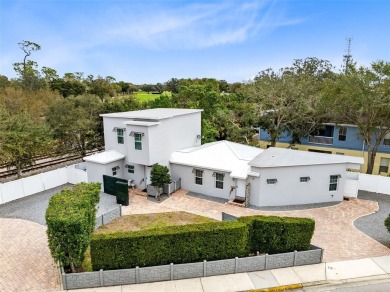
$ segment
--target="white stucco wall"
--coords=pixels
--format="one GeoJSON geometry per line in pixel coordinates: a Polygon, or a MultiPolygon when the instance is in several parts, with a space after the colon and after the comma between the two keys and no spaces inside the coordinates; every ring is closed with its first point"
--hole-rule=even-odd
{"type": "Polygon", "coordinates": [[[260,173],[260,177],[251,181],[252,189],[251,204],[257,206],[271,206],[288,205],[305,204],[338,201],[342,201],[344,193],[344,184],[346,177],[346,164],[332,164],[330,165],[300,166],[267,168],[256,168],[252,167],[252,170],[260,173]],[[330,175],[338,175],[339,173],[342,177],[338,179],[337,191],[329,191],[330,175]],[[300,177],[309,176],[310,178],[309,182],[300,182],[300,177]],[[279,181],[275,184],[267,184],[267,179],[276,179],[279,181]]]}
{"type": "Polygon", "coordinates": [[[171,153],[176,150],[191,147],[197,146],[201,144],[201,140],[197,139],[197,135],[201,135],[201,112],[193,113],[160,120],[158,125],[146,126],[125,125],[124,122],[130,119],[120,118],[103,117],[105,148],[107,150],[114,149],[125,155],[127,164],[137,164],[149,166],[158,163],[169,167],[169,161],[171,153]],[[144,133],[142,140],[142,150],[136,150],[134,144],[134,136],[128,136],[132,131],[144,133]],[[116,127],[119,128],[126,128],[124,135],[124,144],[117,143],[117,132],[112,130],[116,127]]]}
{"type": "Polygon", "coordinates": [[[118,161],[117,161],[106,164],[101,164],[85,161],[86,165],[88,180],[88,182],[100,182],[102,185],[101,190],[103,191],[104,190],[103,181],[103,175],[113,176],[112,169],[114,167],[119,166],[120,168],[115,176],[116,177],[120,178],[124,178],[123,174],[124,170],[124,163],[123,159],[118,161]]]}
{"type": "Polygon", "coordinates": [[[225,173],[224,180],[223,189],[215,188],[215,177],[213,177],[213,173],[218,171],[203,169],[203,184],[201,185],[195,184],[195,173],[192,173],[194,167],[175,164],[171,164],[171,174],[174,179],[181,178],[181,182],[182,188],[192,192],[198,193],[210,196],[227,199],[232,199],[236,195],[234,190],[230,195],[231,186],[235,186],[235,183],[228,173],[225,173]]]}

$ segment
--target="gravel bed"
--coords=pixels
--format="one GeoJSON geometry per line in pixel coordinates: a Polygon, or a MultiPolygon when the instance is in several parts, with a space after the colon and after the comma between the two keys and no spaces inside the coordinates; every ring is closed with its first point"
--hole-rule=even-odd
{"type": "MultiPolygon", "coordinates": [[[[67,184],[52,189],[29,196],[13,201],[0,205],[0,217],[7,218],[15,218],[27,220],[32,221],[38,223],[42,225],[46,225],[45,217],[45,213],[50,199],[53,195],[57,193],[66,187],[72,188],[72,184],[67,184]]],[[[118,206],[115,196],[112,196],[104,193],[100,193],[100,199],[99,208],[97,216],[107,212],[118,206]]]]}
{"type": "Polygon", "coordinates": [[[359,191],[358,196],[359,199],[375,201],[379,203],[379,209],[376,213],[365,216],[359,218],[354,221],[354,226],[359,230],[376,240],[382,244],[390,248],[390,233],[386,228],[384,224],[385,219],[389,216],[390,210],[390,195],[380,194],[364,191],[359,191]]]}

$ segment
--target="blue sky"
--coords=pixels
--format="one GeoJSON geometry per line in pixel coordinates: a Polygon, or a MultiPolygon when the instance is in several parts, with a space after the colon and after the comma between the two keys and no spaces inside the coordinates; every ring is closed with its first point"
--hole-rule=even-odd
{"type": "Polygon", "coordinates": [[[322,0],[246,1],[183,1],[67,0],[48,0],[44,1],[28,0],[0,0],[0,73],[9,77],[15,77],[12,64],[23,59],[23,54],[17,43],[25,39],[42,45],[42,51],[32,53],[31,59],[40,65],[56,69],[61,77],[65,72],[84,72],[85,76],[89,74],[107,76],[137,84],[164,82],[173,77],[180,78],[212,77],[230,82],[242,81],[254,76],[260,71],[270,67],[276,69],[290,65],[296,58],[316,57],[330,61],[339,69],[346,49],[346,37],[352,37],[351,55],[358,64],[367,66],[378,59],[390,61],[390,1],[385,0],[361,1],[322,0]]]}

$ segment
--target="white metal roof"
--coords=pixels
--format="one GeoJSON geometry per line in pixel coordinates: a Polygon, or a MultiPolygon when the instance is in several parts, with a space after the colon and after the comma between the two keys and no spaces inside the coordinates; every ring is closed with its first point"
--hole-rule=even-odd
{"type": "Polygon", "coordinates": [[[202,109],[189,109],[167,108],[156,108],[154,109],[150,109],[135,111],[124,112],[114,113],[102,114],[99,116],[106,117],[118,118],[135,119],[141,119],[158,120],[165,119],[177,116],[195,113],[202,112],[202,109]]]}
{"type": "Polygon", "coordinates": [[[250,167],[247,163],[263,151],[262,149],[228,141],[219,141],[217,142],[209,143],[199,146],[176,151],[171,154],[170,163],[191,166],[198,168],[210,169],[213,170],[230,173],[230,176],[236,178],[245,179],[250,171],[250,167]]]}
{"type": "Polygon", "coordinates": [[[107,164],[111,162],[117,161],[125,158],[125,155],[115,150],[109,150],[102,152],[89,156],[84,157],[83,160],[88,162],[92,162],[100,164],[107,164]]]}
{"type": "Polygon", "coordinates": [[[361,164],[365,163],[363,157],[357,157],[319,153],[280,148],[271,147],[266,150],[249,162],[249,165],[257,167],[271,167],[294,166],[312,165],[335,164],[344,163],[361,164]]]}

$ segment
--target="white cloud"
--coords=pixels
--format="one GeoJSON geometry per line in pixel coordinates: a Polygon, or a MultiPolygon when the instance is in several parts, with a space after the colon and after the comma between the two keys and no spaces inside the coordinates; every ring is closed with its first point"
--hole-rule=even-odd
{"type": "Polygon", "coordinates": [[[110,19],[99,33],[103,37],[97,37],[94,41],[109,42],[118,42],[126,45],[139,46],[154,49],[199,49],[243,42],[260,34],[265,34],[280,26],[295,25],[303,20],[297,19],[285,19],[279,9],[275,9],[275,2],[264,1],[240,2],[232,2],[216,3],[196,5],[189,5],[185,7],[155,11],[151,8],[148,12],[138,14],[115,10],[108,12],[112,16],[104,19],[110,19]]]}

